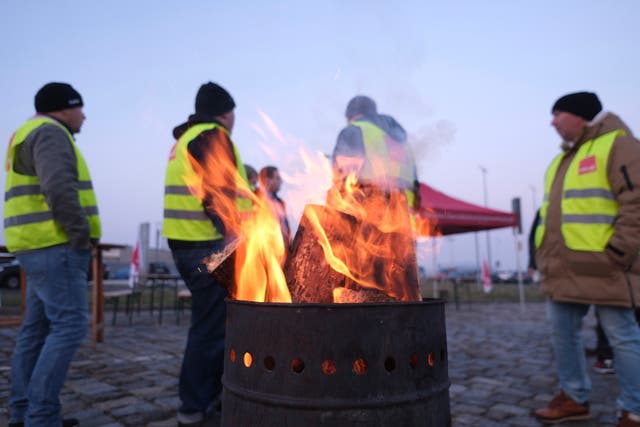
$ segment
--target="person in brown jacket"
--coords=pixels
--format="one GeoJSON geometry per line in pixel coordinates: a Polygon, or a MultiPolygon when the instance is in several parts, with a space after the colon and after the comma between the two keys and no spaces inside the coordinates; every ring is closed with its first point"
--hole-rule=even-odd
{"type": "Polygon", "coordinates": [[[583,318],[593,304],[614,351],[621,394],[619,398],[619,427],[640,426],[640,330],[634,316],[634,307],[640,303],[640,202],[640,143],[617,115],[602,110],[601,103],[595,93],[579,92],[562,96],[552,107],[552,125],[563,139],[562,152],[553,160],[546,173],[544,201],[540,211],[540,223],[536,230],[536,261],[542,276],[542,291],[549,299],[552,333],[560,390],[546,408],[534,410],[534,415],[545,424],[590,418],[588,399],[591,385],[587,370],[581,331],[583,318]]]}

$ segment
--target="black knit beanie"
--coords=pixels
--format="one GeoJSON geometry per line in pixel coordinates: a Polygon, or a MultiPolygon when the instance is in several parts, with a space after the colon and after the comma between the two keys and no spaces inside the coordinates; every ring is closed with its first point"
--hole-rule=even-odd
{"type": "Polygon", "coordinates": [[[577,92],[575,93],[567,94],[557,100],[552,107],[552,113],[556,111],[568,112],[580,117],[590,122],[602,109],[601,103],[596,94],[591,92],[577,92]]]}
{"type": "Polygon", "coordinates": [[[70,85],[66,83],[52,82],[43,86],[36,94],[34,101],[36,112],[43,113],[79,107],[83,107],[83,101],[81,95],[70,85]]]}
{"type": "Polygon", "coordinates": [[[196,96],[195,105],[195,112],[201,114],[205,114],[213,116],[220,116],[234,109],[235,107],[235,102],[229,93],[222,87],[212,82],[208,82],[200,87],[196,96]]]}
{"type": "Polygon", "coordinates": [[[377,108],[375,102],[371,98],[362,95],[358,95],[351,99],[348,104],[345,113],[346,118],[349,119],[356,115],[360,114],[365,116],[370,115],[368,116],[377,114],[377,108]]]}

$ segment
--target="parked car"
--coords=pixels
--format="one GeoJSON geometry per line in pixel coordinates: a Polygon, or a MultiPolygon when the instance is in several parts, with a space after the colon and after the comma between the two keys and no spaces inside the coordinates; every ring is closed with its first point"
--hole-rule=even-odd
{"type": "MultiPolygon", "coordinates": [[[[127,263],[116,263],[112,262],[107,265],[109,274],[108,278],[116,280],[129,279],[131,268],[131,264],[127,263]]],[[[148,266],[148,274],[165,274],[176,275],[177,273],[175,267],[171,264],[164,262],[154,261],[156,262],[150,262],[148,266]]]]}
{"type": "Polygon", "coordinates": [[[496,271],[491,274],[491,279],[492,283],[496,284],[501,283],[517,283],[518,281],[517,273],[514,271],[508,271],[496,271]]]}
{"type": "Polygon", "coordinates": [[[172,267],[172,266],[165,262],[150,262],[148,272],[149,270],[149,274],[176,274],[175,269],[170,268],[172,267]]]}
{"type": "Polygon", "coordinates": [[[113,263],[109,265],[109,279],[120,280],[129,279],[131,268],[130,264],[120,263],[113,263]]]}
{"type": "Polygon", "coordinates": [[[469,283],[476,283],[479,279],[480,272],[476,268],[470,267],[450,267],[446,268],[441,268],[436,278],[437,280],[444,281],[448,281],[452,282],[456,284],[469,283]]]}
{"type": "Polygon", "coordinates": [[[18,260],[12,256],[9,255],[5,256],[0,256],[0,287],[11,289],[15,289],[19,288],[20,284],[20,264],[18,260]]]}
{"type": "MultiPolygon", "coordinates": [[[[518,284],[518,273],[515,271],[496,271],[491,276],[491,281],[495,284],[503,283],[506,284],[518,284]]],[[[532,283],[532,278],[526,272],[522,272],[522,280],[524,284],[528,284],[532,283]]]]}

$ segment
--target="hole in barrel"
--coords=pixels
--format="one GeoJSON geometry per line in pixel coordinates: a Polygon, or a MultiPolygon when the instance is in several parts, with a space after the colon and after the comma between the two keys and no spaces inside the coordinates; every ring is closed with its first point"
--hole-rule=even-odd
{"type": "Polygon", "coordinates": [[[231,348],[229,353],[229,357],[231,362],[235,363],[236,359],[236,352],[234,348],[231,348]]]}
{"type": "Polygon", "coordinates": [[[264,367],[269,371],[273,371],[275,368],[275,359],[271,356],[266,356],[264,360],[264,367]]]}
{"type": "Polygon", "coordinates": [[[395,359],[391,357],[389,357],[385,359],[384,365],[385,369],[387,372],[391,372],[395,370],[396,364],[395,359]]]}
{"type": "Polygon", "coordinates": [[[321,367],[322,367],[322,372],[326,375],[331,375],[335,374],[337,370],[336,363],[334,360],[326,359],[327,360],[323,360],[321,367]]]}
{"type": "Polygon", "coordinates": [[[435,362],[434,357],[434,356],[433,352],[429,352],[427,356],[427,364],[429,367],[433,367],[435,362]]]}
{"type": "Polygon", "coordinates": [[[417,367],[419,359],[417,354],[414,353],[410,355],[409,359],[409,363],[410,367],[414,369],[417,367]]]}
{"type": "Polygon", "coordinates": [[[363,358],[359,358],[354,361],[353,366],[353,370],[356,374],[360,375],[365,374],[368,369],[368,365],[365,359],[363,358]]]}
{"type": "Polygon", "coordinates": [[[291,361],[291,367],[292,371],[296,373],[300,373],[304,370],[305,366],[304,362],[301,358],[296,358],[291,361]]]}
{"type": "Polygon", "coordinates": [[[253,357],[250,352],[245,352],[243,358],[243,362],[245,366],[245,367],[250,368],[253,362],[253,357]]]}

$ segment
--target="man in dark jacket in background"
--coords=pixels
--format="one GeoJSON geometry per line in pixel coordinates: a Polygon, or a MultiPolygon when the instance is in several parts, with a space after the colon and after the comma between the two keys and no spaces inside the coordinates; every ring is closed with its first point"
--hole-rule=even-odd
{"type": "Polygon", "coordinates": [[[420,206],[419,187],[415,162],[411,148],[407,141],[407,134],[403,127],[391,116],[378,113],[376,104],[370,97],[359,95],[350,100],[345,111],[345,115],[349,124],[339,133],[332,157],[334,172],[334,181],[343,181],[350,173],[354,173],[360,183],[374,184],[387,190],[401,189],[406,191],[409,207],[418,210],[420,206]],[[378,135],[369,135],[374,132],[379,133],[382,138],[381,144],[374,145],[373,141],[378,135]]]}
{"type": "Polygon", "coordinates": [[[414,157],[404,129],[393,117],[378,113],[376,104],[370,97],[360,95],[353,98],[348,102],[345,113],[348,124],[339,134],[333,153],[333,187],[328,191],[327,205],[350,215],[365,226],[361,228],[356,239],[367,240],[372,237],[370,230],[380,234],[374,241],[385,246],[381,252],[371,247],[360,254],[355,253],[351,261],[342,260],[353,267],[374,266],[370,270],[362,269],[363,276],[357,279],[364,283],[376,268],[388,268],[394,272],[385,283],[376,283],[383,292],[400,301],[416,301],[421,299],[417,275],[417,264],[415,255],[413,210],[420,210],[419,185],[414,157]],[[407,286],[397,286],[401,282],[407,286]]]}
{"type": "Polygon", "coordinates": [[[167,237],[178,271],[192,295],[190,327],[179,380],[179,395],[181,403],[177,416],[178,426],[200,426],[209,417],[219,412],[219,398],[222,388],[223,354],[224,350],[226,309],[224,299],[229,295],[224,287],[210,275],[202,263],[210,256],[223,250],[233,228],[232,221],[238,215],[237,206],[243,206],[248,210],[252,203],[240,195],[242,191],[249,191],[244,165],[230,136],[235,120],[235,102],[229,93],[219,85],[209,82],[201,86],[196,96],[195,113],[184,123],[175,128],[173,134],[177,141],[170,153],[165,183],[163,235],[167,237]],[[238,188],[238,179],[245,180],[244,189],[238,188]]]}
{"type": "Polygon", "coordinates": [[[53,82],[43,86],[34,97],[37,114],[16,131],[11,140],[7,154],[7,176],[4,211],[4,228],[8,250],[15,253],[26,273],[27,280],[26,311],[22,327],[16,341],[11,370],[10,427],[20,427],[24,425],[77,426],[76,419],[61,420],[59,394],[63,386],[71,360],[86,334],[88,317],[86,286],[92,248],[97,244],[101,231],[97,203],[87,165],[72,135],[79,133],[85,119],[81,95],[70,84],[53,82]]]}

